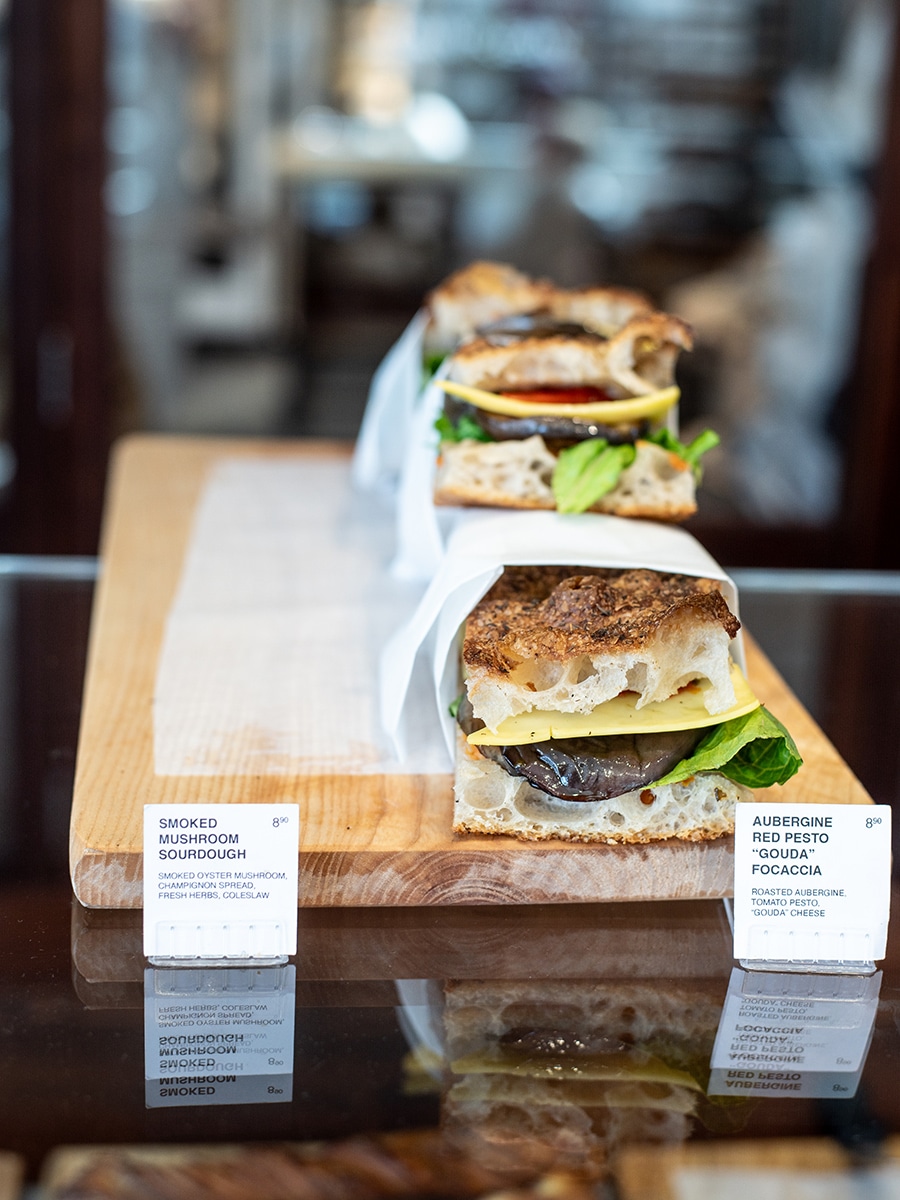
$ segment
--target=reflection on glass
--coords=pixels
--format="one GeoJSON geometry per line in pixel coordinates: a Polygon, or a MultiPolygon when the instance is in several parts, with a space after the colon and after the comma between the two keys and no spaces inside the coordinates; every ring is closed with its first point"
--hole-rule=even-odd
{"type": "Polygon", "coordinates": [[[147,1108],[288,1102],[292,1097],[295,989],[294,966],[251,968],[149,968],[144,975],[145,1093],[147,1108]]]}
{"type": "Polygon", "coordinates": [[[651,977],[616,969],[623,963],[612,954],[596,978],[574,979],[398,981],[399,1019],[412,1051],[406,1064],[410,1090],[422,1091],[430,1076],[433,1090],[440,1091],[442,1133],[459,1153],[513,1182],[551,1170],[571,1172],[583,1179],[602,1179],[613,1152],[629,1142],[681,1143],[699,1129],[726,1131],[740,1129],[752,1105],[746,1098],[709,1099],[706,1094],[711,1050],[722,1011],[725,979],[704,975],[674,979],[654,977],[655,959],[650,953],[643,963],[651,977]]]}
{"type": "Polygon", "coordinates": [[[872,1036],[882,976],[852,978],[748,972],[733,970],[723,1008],[722,980],[706,978],[661,979],[636,977],[511,981],[397,981],[400,1024],[412,1049],[407,1068],[410,1090],[422,1090],[429,1078],[441,1097],[441,1129],[450,1143],[482,1167],[516,1178],[553,1169],[601,1179],[614,1152],[631,1143],[677,1145],[699,1135],[739,1133],[762,1097],[852,1098],[856,1094],[872,1036]]]}
{"type": "Polygon", "coordinates": [[[737,968],[733,971],[712,1055],[709,1094],[723,1096],[799,1096],[849,1100],[856,1094],[871,1040],[881,984],[881,973],[871,976],[842,977],[742,971],[737,968]]]}

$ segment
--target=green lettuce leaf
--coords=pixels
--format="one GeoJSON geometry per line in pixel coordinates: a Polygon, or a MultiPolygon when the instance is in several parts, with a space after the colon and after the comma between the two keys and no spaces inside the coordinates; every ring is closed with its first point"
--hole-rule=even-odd
{"type": "Polygon", "coordinates": [[[750,712],[713,727],[697,746],[692,755],[683,760],[653,786],[678,782],[700,771],[717,771],[736,782],[752,788],[761,788],[784,783],[796,773],[802,763],[797,747],[785,727],[765,707],[761,706],[750,712]]]}
{"type": "Polygon", "coordinates": [[[493,438],[483,430],[473,418],[464,413],[455,423],[442,412],[434,423],[434,428],[438,433],[441,441],[455,443],[468,439],[483,442],[493,442],[493,438]]]}
{"type": "Polygon", "coordinates": [[[636,451],[633,445],[610,446],[604,438],[592,438],[559,452],[552,479],[552,486],[558,512],[577,513],[586,511],[614,487],[624,469],[634,461],[636,451]]]}

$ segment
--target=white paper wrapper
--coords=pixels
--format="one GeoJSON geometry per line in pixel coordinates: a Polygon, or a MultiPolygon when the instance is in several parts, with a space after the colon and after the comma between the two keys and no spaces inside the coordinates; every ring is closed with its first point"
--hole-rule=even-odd
{"type": "MultiPolygon", "coordinates": [[[[439,569],[450,533],[469,510],[453,507],[437,507],[433,500],[437,453],[439,440],[434,424],[442,410],[445,393],[432,381],[425,389],[411,420],[406,447],[406,455],[400,475],[397,499],[396,551],[390,570],[397,579],[427,583],[439,569]]],[[[450,363],[445,360],[434,379],[444,378],[450,363]]]]}
{"type": "MultiPolygon", "coordinates": [[[[460,638],[463,621],[508,565],[556,565],[651,569],[721,580],[723,593],[734,615],[739,616],[737,590],[732,580],[694,537],[682,529],[656,523],[596,514],[565,515],[552,512],[497,513],[483,510],[461,512],[437,571],[410,620],[394,634],[381,657],[380,702],[386,730],[401,760],[416,752],[410,723],[421,695],[421,674],[430,674],[437,712],[443,731],[449,764],[454,760],[455,728],[448,708],[458,692],[460,638]]],[[[740,633],[732,643],[733,658],[745,669],[743,642],[740,633]]]]}
{"type": "Polygon", "coordinates": [[[424,334],[428,319],[427,313],[420,309],[385,356],[373,376],[353,458],[352,475],[354,485],[362,491],[380,490],[390,492],[396,487],[405,458],[407,436],[422,388],[424,334]]]}
{"type": "MultiPolygon", "coordinates": [[[[426,583],[433,578],[440,565],[454,530],[468,520],[471,508],[435,505],[433,499],[439,437],[433,425],[443,409],[445,393],[432,383],[425,389],[412,417],[399,483],[397,503],[397,548],[390,570],[399,579],[426,583]]],[[[666,413],[665,425],[674,435],[678,436],[678,404],[666,413]]],[[[445,378],[450,366],[448,358],[433,378],[445,378]]],[[[591,520],[598,514],[587,514],[591,520]]]]}
{"type": "Polygon", "coordinates": [[[445,753],[428,681],[409,703],[419,716],[411,736],[418,750],[405,764],[398,764],[383,731],[377,692],[378,658],[386,640],[415,608],[422,591],[394,581],[386,570],[393,544],[393,515],[378,499],[353,492],[348,462],[237,458],[222,460],[213,471],[200,498],[177,592],[168,615],[158,665],[153,710],[155,769],[159,775],[259,775],[355,774],[446,771],[445,753]]]}

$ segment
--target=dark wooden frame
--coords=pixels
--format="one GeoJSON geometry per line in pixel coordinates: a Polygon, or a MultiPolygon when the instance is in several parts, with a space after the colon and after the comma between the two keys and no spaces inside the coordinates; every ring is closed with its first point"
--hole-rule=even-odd
{"type": "Polygon", "coordinates": [[[18,463],[11,500],[2,512],[2,549],[33,553],[92,553],[96,550],[110,436],[109,346],[106,303],[106,225],[103,211],[106,13],[106,0],[12,0],[8,17],[11,128],[10,331],[10,408],[8,436],[18,463]]]}
{"type": "Polygon", "coordinates": [[[900,486],[897,455],[900,448],[900,16],[897,12],[893,62],[886,103],[883,150],[875,183],[876,209],[874,235],[863,300],[856,364],[851,395],[850,434],[846,460],[845,517],[843,533],[845,567],[900,570],[900,486]]]}

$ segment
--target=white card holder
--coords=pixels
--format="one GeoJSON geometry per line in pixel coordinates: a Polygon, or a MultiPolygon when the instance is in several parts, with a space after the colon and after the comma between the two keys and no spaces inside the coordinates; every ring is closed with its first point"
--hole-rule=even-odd
{"type": "Polygon", "coordinates": [[[290,953],[289,932],[284,923],[276,921],[224,921],[170,921],[157,923],[155,927],[155,952],[148,957],[151,963],[161,965],[196,965],[199,961],[206,965],[232,965],[236,962],[250,962],[268,965],[286,963],[290,953]]]}
{"type": "Polygon", "coordinates": [[[879,804],[738,804],[735,816],[734,957],[747,970],[777,970],[788,973],[872,975],[876,961],[885,958],[890,905],[891,837],[891,809],[879,804]]]}
{"type": "Polygon", "coordinates": [[[143,951],[151,964],[282,964],[297,949],[299,807],[295,804],[197,804],[146,805],[144,811],[143,870],[143,951]]]}

